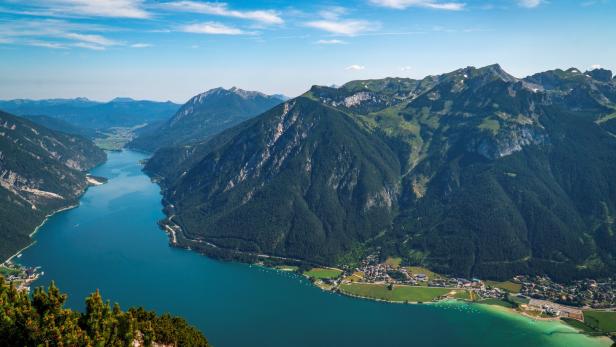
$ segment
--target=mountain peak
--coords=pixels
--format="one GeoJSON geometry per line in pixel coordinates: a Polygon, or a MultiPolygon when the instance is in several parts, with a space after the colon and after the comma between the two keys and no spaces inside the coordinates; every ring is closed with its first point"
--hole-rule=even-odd
{"type": "Polygon", "coordinates": [[[135,100],[129,97],[117,97],[113,99],[109,102],[116,103],[127,102],[131,102],[135,101],[135,100]]]}
{"type": "Polygon", "coordinates": [[[507,82],[514,82],[518,79],[508,73],[498,64],[492,64],[475,70],[482,75],[487,75],[492,76],[507,82]]]}
{"type": "Polygon", "coordinates": [[[597,68],[590,71],[586,71],[585,74],[589,76],[598,81],[605,82],[609,82],[613,79],[613,75],[612,71],[605,69],[601,68],[597,68]]]}
{"type": "Polygon", "coordinates": [[[227,89],[220,87],[214,88],[202,93],[197,95],[191,99],[192,102],[201,103],[207,98],[213,96],[221,96],[236,95],[244,99],[253,99],[257,97],[263,97],[267,98],[269,95],[256,91],[248,91],[234,86],[233,88],[227,89]]]}
{"type": "Polygon", "coordinates": [[[468,79],[481,80],[487,82],[497,80],[501,80],[505,82],[515,82],[519,80],[508,73],[498,64],[493,64],[478,68],[472,66],[468,66],[440,76],[441,81],[443,79],[447,80],[452,79],[457,80],[461,78],[468,79]]]}

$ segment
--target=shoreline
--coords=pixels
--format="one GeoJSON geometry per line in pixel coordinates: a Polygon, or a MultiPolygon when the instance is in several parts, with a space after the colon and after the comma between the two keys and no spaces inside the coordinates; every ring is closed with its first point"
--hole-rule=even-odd
{"type": "MultiPolygon", "coordinates": [[[[346,296],[353,299],[366,300],[389,304],[428,305],[435,305],[448,302],[463,303],[471,305],[478,305],[483,308],[509,315],[511,317],[527,319],[533,322],[540,322],[557,324],[563,328],[570,329],[573,333],[603,340],[614,343],[608,335],[600,335],[594,336],[586,334],[582,329],[570,325],[558,317],[537,317],[524,312],[494,304],[485,303],[464,299],[449,297],[434,301],[419,302],[405,301],[395,301],[362,296],[348,293],[338,288],[329,288],[320,286],[318,283],[310,281],[311,285],[323,291],[346,296]]],[[[182,245],[178,243],[178,235],[190,243],[205,244],[211,247],[232,253],[256,257],[257,259],[270,258],[290,261],[303,262],[303,260],[280,257],[263,254],[257,254],[233,250],[227,250],[209,242],[202,240],[196,240],[190,239],[185,236],[183,228],[171,219],[176,215],[169,208],[173,209],[175,205],[166,199],[164,194],[165,188],[160,180],[156,179],[155,175],[151,175],[144,171],[151,181],[157,184],[161,190],[163,211],[165,218],[159,222],[160,229],[167,234],[169,239],[168,246],[173,247],[184,248],[215,260],[221,260],[217,257],[213,257],[207,251],[201,250],[194,250],[188,245],[182,245]]],[[[291,273],[295,273],[309,280],[309,277],[299,272],[285,269],[278,269],[274,266],[266,265],[259,261],[246,262],[233,257],[227,260],[253,265],[262,266],[273,270],[291,273]]],[[[320,265],[320,267],[335,269],[334,267],[320,265]]]]}
{"type": "MultiPolygon", "coordinates": [[[[34,228],[34,230],[27,236],[31,239],[30,243],[2,262],[0,265],[4,265],[20,255],[24,251],[36,243],[36,240],[32,240],[33,237],[39,230],[51,217],[59,213],[79,207],[80,203],[80,200],[87,191],[91,186],[97,186],[105,184],[107,182],[102,182],[96,181],[100,184],[94,184],[89,181],[90,174],[86,172],[86,186],[82,192],[76,197],[77,202],[71,205],[57,209],[47,214],[40,224],[34,228]]],[[[103,164],[99,164],[98,166],[103,164]]]]}
{"type": "Polygon", "coordinates": [[[24,247],[14,254],[7,259],[3,261],[0,265],[4,265],[7,263],[11,262],[14,258],[18,257],[21,253],[36,243],[36,240],[32,240],[32,238],[47,221],[51,217],[58,213],[62,212],[78,207],[79,203],[75,204],[61,208],[52,212],[45,216],[44,220],[28,235],[31,241],[28,245],[24,247]]]}
{"type": "MultiPolygon", "coordinates": [[[[569,329],[577,334],[583,335],[592,338],[604,340],[611,345],[614,341],[607,334],[597,335],[592,335],[586,334],[584,330],[568,324],[559,317],[537,317],[516,309],[503,306],[464,299],[449,297],[434,301],[419,302],[407,301],[399,301],[382,299],[357,295],[346,292],[337,288],[333,290],[319,285],[317,282],[310,281],[313,286],[324,292],[328,292],[346,296],[353,299],[365,300],[388,304],[417,305],[436,305],[449,302],[460,303],[471,305],[478,305],[484,309],[488,309],[494,312],[505,314],[511,317],[527,319],[533,322],[553,323],[563,327],[569,329]]],[[[310,278],[303,274],[298,274],[309,280],[310,278]]],[[[272,268],[279,271],[283,270],[272,268]]]]}

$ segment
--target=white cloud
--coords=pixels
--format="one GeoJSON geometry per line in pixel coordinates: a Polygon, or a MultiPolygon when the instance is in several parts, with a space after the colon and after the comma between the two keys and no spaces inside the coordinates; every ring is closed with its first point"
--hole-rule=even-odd
{"type": "Polygon", "coordinates": [[[271,10],[263,10],[245,11],[231,10],[227,3],[187,1],[177,1],[175,2],[169,2],[161,4],[162,7],[172,10],[205,14],[243,19],[251,20],[266,24],[283,24],[284,20],[280,16],[278,12],[271,10]]]}
{"type": "Polygon", "coordinates": [[[365,66],[361,65],[354,64],[352,65],[348,66],[344,69],[346,70],[357,71],[365,70],[365,66]]]}
{"type": "Polygon", "coordinates": [[[88,24],[73,23],[62,20],[50,19],[44,20],[26,20],[0,21],[0,42],[5,41],[9,41],[14,44],[18,44],[50,48],[65,48],[76,47],[97,50],[104,50],[107,46],[123,45],[122,42],[116,41],[98,34],[90,33],[93,31],[101,31],[106,30],[102,27],[88,24]]]}
{"type": "Polygon", "coordinates": [[[35,0],[29,4],[41,10],[30,12],[34,15],[67,16],[72,15],[94,17],[136,18],[141,19],[150,18],[152,15],[143,8],[143,0],[35,0]]]}
{"type": "Polygon", "coordinates": [[[396,9],[405,9],[411,7],[418,7],[439,10],[459,11],[465,9],[465,3],[455,2],[443,2],[431,0],[370,0],[374,5],[396,9]]]}
{"type": "Polygon", "coordinates": [[[148,48],[153,46],[152,44],[144,43],[136,43],[131,45],[132,48],[148,48]]]}
{"type": "Polygon", "coordinates": [[[342,19],[340,17],[347,13],[347,9],[342,7],[331,7],[319,12],[320,19],[304,23],[305,26],[325,31],[335,35],[355,36],[362,33],[379,30],[380,26],[380,23],[356,19],[342,19]]]}
{"type": "Polygon", "coordinates": [[[336,39],[326,40],[322,39],[315,42],[316,44],[327,45],[334,45],[347,44],[347,42],[345,41],[340,40],[336,39]]]}
{"type": "Polygon", "coordinates": [[[404,72],[412,71],[412,67],[410,66],[404,66],[399,69],[404,72]]]}
{"type": "Polygon", "coordinates": [[[594,64],[590,67],[594,70],[595,69],[601,69],[602,67],[602,66],[598,64],[594,64]]]}
{"type": "Polygon", "coordinates": [[[377,30],[380,26],[379,24],[362,20],[318,20],[305,23],[306,26],[322,30],[333,34],[340,35],[353,36],[365,32],[377,30]]]}
{"type": "Polygon", "coordinates": [[[59,43],[55,42],[51,42],[35,40],[30,40],[32,41],[27,41],[27,44],[31,46],[32,46],[55,49],[66,49],[67,47],[66,45],[59,43]]]}
{"type": "Polygon", "coordinates": [[[108,46],[119,45],[120,43],[116,41],[106,38],[100,35],[90,34],[67,33],[63,35],[66,38],[71,39],[77,41],[93,44],[100,46],[108,46]]]}
{"type": "Polygon", "coordinates": [[[83,48],[87,49],[101,51],[107,49],[103,46],[102,46],[85,42],[79,42],[72,45],[75,47],[83,48]]]}
{"type": "Polygon", "coordinates": [[[518,5],[522,7],[529,8],[535,8],[542,4],[543,0],[518,0],[518,5]]]}
{"type": "Polygon", "coordinates": [[[251,34],[248,32],[246,32],[238,28],[228,26],[220,23],[214,22],[208,22],[204,23],[191,24],[180,27],[180,30],[184,32],[191,33],[202,34],[225,35],[238,35],[251,34]]]}

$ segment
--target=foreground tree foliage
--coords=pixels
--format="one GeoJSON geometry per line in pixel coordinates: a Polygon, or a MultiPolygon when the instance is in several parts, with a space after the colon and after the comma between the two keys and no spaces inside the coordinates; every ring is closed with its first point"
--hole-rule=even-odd
{"type": "Polygon", "coordinates": [[[67,297],[52,283],[47,291],[43,288],[37,288],[32,296],[16,290],[13,285],[7,283],[0,276],[0,346],[152,346],[153,344],[169,346],[210,346],[201,332],[189,325],[185,320],[166,314],[159,316],[142,308],[132,308],[124,313],[116,303],[112,308],[109,302],[105,302],[98,291],[86,298],[86,309],[83,313],[64,308],[67,297]]]}

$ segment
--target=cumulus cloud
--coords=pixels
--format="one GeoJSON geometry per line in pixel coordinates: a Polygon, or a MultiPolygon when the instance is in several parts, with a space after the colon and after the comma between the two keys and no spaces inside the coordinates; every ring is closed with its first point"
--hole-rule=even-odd
{"type": "Polygon", "coordinates": [[[180,28],[180,31],[191,33],[200,34],[223,35],[240,35],[251,34],[238,28],[233,27],[225,25],[221,23],[213,22],[207,22],[205,23],[200,23],[185,25],[180,28]]]}
{"type": "Polygon", "coordinates": [[[412,71],[412,67],[410,66],[404,66],[399,69],[404,72],[412,71]]]}
{"type": "Polygon", "coordinates": [[[243,11],[229,9],[228,3],[187,1],[177,1],[175,2],[169,2],[161,4],[161,7],[172,10],[186,12],[198,13],[225,17],[229,17],[256,21],[265,24],[283,24],[284,22],[278,12],[271,10],[265,10],[243,11]]]}
{"type": "Polygon", "coordinates": [[[345,41],[340,40],[336,39],[326,40],[322,39],[315,42],[317,44],[328,45],[332,45],[347,44],[347,42],[345,41]]]}
{"type": "Polygon", "coordinates": [[[518,0],[518,5],[522,7],[529,8],[535,8],[542,4],[543,0],[518,0]]]}
{"type": "Polygon", "coordinates": [[[600,69],[603,67],[599,64],[595,64],[591,65],[591,67],[593,70],[596,69],[600,69]]]}
{"type": "Polygon", "coordinates": [[[438,10],[459,11],[465,9],[465,3],[455,2],[444,2],[429,0],[370,0],[371,3],[378,6],[386,7],[396,9],[405,9],[411,7],[416,7],[433,9],[438,10]]]}
{"type": "Polygon", "coordinates": [[[347,70],[354,71],[358,71],[365,70],[365,66],[361,65],[354,64],[349,66],[348,66],[344,69],[347,70]]]}

